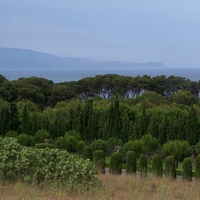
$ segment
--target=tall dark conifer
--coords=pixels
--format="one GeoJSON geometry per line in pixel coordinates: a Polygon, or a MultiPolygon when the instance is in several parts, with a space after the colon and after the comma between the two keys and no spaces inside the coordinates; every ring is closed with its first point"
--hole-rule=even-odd
{"type": "Polygon", "coordinates": [[[82,139],[86,140],[87,141],[91,141],[93,132],[93,104],[92,100],[87,100],[84,107],[82,108],[80,118],[80,133],[82,137],[82,139]]]}
{"type": "Polygon", "coordinates": [[[2,107],[1,110],[0,115],[1,119],[0,124],[0,131],[1,135],[6,135],[4,134],[10,130],[9,128],[11,127],[9,127],[10,117],[9,109],[6,107],[2,107]]]}
{"type": "Polygon", "coordinates": [[[189,144],[193,145],[197,143],[199,138],[198,139],[199,135],[198,129],[197,116],[196,111],[194,107],[192,106],[190,109],[188,118],[187,123],[187,134],[186,132],[187,136],[186,139],[188,140],[189,144]]]}
{"type": "Polygon", "coordinates": [[[30,134],[29,125],[29,115],[27,105],[27,103],[24,107],[22,115],[22,121],[21,132],[26,134],[30,134]]]}
{"type": "Polygon", "coordinates": [[[140,129],[139,133],[138,138],[140,138],[144,135],[146,134],[147,125],[146,116],[146,106],[144,101],[142,101],[142,110],[141,117],[140,121],[141,119],[140,124],[140,129]]]}
{"type": "Polygon", "coordinates": [[[20,121],[19,123],[18,112],[17,107],[15,103],[11,103],[10,106],[10,118],[9,129],[13,131],[17,131],[17,132],[19,131],[20,121]]]}
{"type": "Polygon", "coordinates": [[[86,113],[84,113],[88,116],[86,117],[87,121],[87,126],[85,131],[86,131],[87,138],[90,142],[91,141],[96,133],[94,131],[94,115],[93,106],[93,102],[92,100],[88,100],[86,103],[86,113]]]}
{"type": "Polygon", "coordinates": [[[121,121],[120,117],[121,118],[120,114],[119,105],[119,100],[116,98],[113,104],[114,112],[114,122],[113,126],[112,135],[113,137],[117,137],[120,138],[121,136],[121,121]]]}
{"type": "Polygon", "coordinates": [[[31,135],[35,135],[35,134],[37,131],[38,130],[37,117],[36,113],[34,112],[32,116],[31,125],[31,135]]]}
{"type": "Polygon", "coordinates": [[[121,123],[121,119],[119,107],[119,99],[118,101],[117,97],[111,105],[108,113],[107,131],[107,132],[106,136],[108,137],[104,139],[106,139],[110,137],[121,137],[121,127],[122,129],[121,123]]]}

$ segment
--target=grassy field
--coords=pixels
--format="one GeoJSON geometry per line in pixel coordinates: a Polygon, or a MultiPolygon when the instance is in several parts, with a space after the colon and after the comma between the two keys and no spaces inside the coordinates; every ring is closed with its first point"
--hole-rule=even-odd
{"type": "Polygon", "coordinates": [[[173,181],[163,178],[155,178],[151,177],[147,178],[138,178],[134,176],[128,176],[122,175],[118,176],[110,175],[100,175],[98,176],[102,183],[102,188],[96,188],[88,190],[82,190],[78,191],[70,192],[63,188],[46,187],[42,187],[28,186],[21,183],[5,185],[0,184],[0,199],[5,200],[85,200],[113,200],[147,200],[145,199],[152,200],[183,200],[200,200],[200,182],[193,182],[173,181]]]}

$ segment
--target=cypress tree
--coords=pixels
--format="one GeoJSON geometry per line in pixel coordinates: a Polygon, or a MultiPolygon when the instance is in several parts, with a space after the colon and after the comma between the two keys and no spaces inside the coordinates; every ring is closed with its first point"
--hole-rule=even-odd
{"type": "Polygon", "coordinates": [[[120,138],[121,136],[121,125],[120,116],[119,103],[119,99],[118,101],[117,97],[113,103],[114,120],[114,123],[112,127],[112,135],[113,137],[117,137],[120,138]]]}
{"type": "Polygon", "coordinates": [[[147,125],[146,116],[146,108],[144,100],[142,103],[142,111],[141,126],[141,132],[139,138],[140,138],[144,135],[146,134],[146,126],[147,128],[146,123],[147,125]]]}
{"type": "Polygon", "coordinates": [[[27,103],[24,107],[22,117],[22,125],[21,132],[27,134],[29,134],[29,115],[27,105],[27,103]]]}
{"type": "Polygon", "coordinates": [[[110,173],[113,174],[121,174],[122,172],[122,158],[120,153],[116,152],[115,152],[111,155],[110,168],[110,173]]]}
{"type": "Polygon", "coordinates": [[[130,124],[129,117],[127,113],[123,113],[122,120],[121,136],[121,138],[123,142],[128,141],[129,133],[130,130],[129,129],[130,124]]]}
{"type": "Polygon", "coordinates": [[[116,96],[116,98],[112,104],[111,104],[108,114],[107,131],[106,139],[110,137],[116,137],[121,138],[121,128],[122,130],[121,121],[121,117],[119,107],[119,101],[116,96]]]}
{"type": "Polygon", "coordinates": [[[86,130],[87,140],[90,141],[92,140],[95,134],[98,134],[94,132],[94,113],[93,106],[93,102],[92,100],[88,100],[86,103],[86,112],[87,110],[86,114],[88,115],[87,118],[88,118],[86,130]]]}
{"type": "Polygon", "coordinates": [[[107,125],[106,135],[104,135],[104,139],[109,139],[107,138],[112,137],[112,132],[114,121],[114,112],[113,105],[112,103],[108,112],[108,118],[107,116],[108,120],[107,125]]]}
{"type": "Polygon", "coordinates": [[[4,135],[11,129],[8,128],[10,128],[9,124],[10,120],[10,116],[9,109],[6,107],[2,107],[1,111],[1,115],[0,128],[1,134],[4,135]]]}
{"type": "Polygon", "coordinates": [[[183,161],[183,174],[182,179],[184,180],[191,181],[192,179],[192,162],[190,158],[185,158],[183,161]]]}
{"type": "Polygon", "coordinates": [[[190,109],[190,110],[187,122],[187,135],[186,139],[187,139],[190,145],[193,145],[197,143],[197,138],[199,137],[198,133],[198,129],[197,116],[195,108],[192,106],[190,109]]]}
{"type": "Polygon", "coordinates": [[[133,151],[128,151],[126,158],[126,173],[129,174],[135,174],[137,169],[137,167],[136,160],[137,162],[136,153],[133,151]]]}
{"type": "Polygon", "coordinates": [[[196,171],[195,176],[199,181],[200,177],[200,156],[199,154],[196,158],[196,171]]]}
{"type": "Polygon", "coordinates": [[[49,131],[50,130],[49,127],[49,120],[47,116],[43,114],[42,121],[42,129],[49,131]]]}
{"type": "Polygon", "coordinates": [[[17,131],[18,133],[19,129],[19,126],[20,124],[18,116],[18,112],[17,107],[15,103],[11,103],[10,106],[10,127],[9,129],[13,131],[17,131]]]}
{"type": "Polygon", "coordinates": [[[159,176],[162,177],[162,159],[160,155],[159,154],[155,154],[157,155],[154,155],[152,162],[152,167],[153,173],[155,176],[159,176]]]}
{"type": "Polygon", "coordinates": [[[32,121],[31,126],[31,135],[34,135],[37,131],[38,130],[37,117],[36,113],[34,112],[32,116],[32,120],[30,121],[32,121]]]}
{"type": "Polygon", "coordinates": [[[165,163],[166,165],[166,175],[167,177],[175,179],[176,177],[176,161],[173,156],[168,156],[166,159],[165,163]]]}
{"type": "Polygon", "coordinates": [[[102,150],[96,150],[93,155],[93,161],[96,167],[97,171],[101,173],[105,173],[105,152],[102,150]]]}
{"type": "Polygon", "coordinates": [[[93,129],[92,140],[94,140],[98,139],[103,138],[99,133],[99,115],[98,111],[94,111],[93,114],[93,129]]]}
{"type": "Polygon", "coordinates": [[[145,154],[141,154],[139,157],[139,166],[140,176],[145,177],[147,176],[147,156],[145,154]]]}
{"type": "Polygon", "coordinates": [[[93,132],[93,104],[92,100],[87,100],[85,104],[85,106],[82,110],[81,117],[82,117],[81,121],[82,120],[81,124],[82,126],[81,128],[83,139],[87,141],[91,141],[92,136],[93,132]]]}

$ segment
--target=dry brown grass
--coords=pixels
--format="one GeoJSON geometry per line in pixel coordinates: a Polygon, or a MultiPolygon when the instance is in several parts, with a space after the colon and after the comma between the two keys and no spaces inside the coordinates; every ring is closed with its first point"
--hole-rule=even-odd
{"type": "Polygon", "coordinates": [[[196,182],[191,182],[173,181],[163,178],[155,178],[151,177],[145,178],[140,178],[133,176],[127,176],[123,175],[119,176],[109,175],[99,175],[99,179],[101,180],[103,187],[101,188],[92,189],[87,191],[72,192],[68,192],[64,189],[55,188],[51,187],[40,187],[27,186],[23,184],[19,183],[12,185],[0,185],[0,199],[5,200],[85,200],[123,200],[183,200],[200,200],[200,183],[196,182]]]}

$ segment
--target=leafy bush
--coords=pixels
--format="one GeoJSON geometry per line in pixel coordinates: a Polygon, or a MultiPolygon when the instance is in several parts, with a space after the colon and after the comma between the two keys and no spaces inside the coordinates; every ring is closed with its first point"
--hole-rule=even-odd
{"type": "Polygon", "coordinates": [[[38,143],[44,143],[45,141],[45,139],[50,139],[50,134],[47,130],[41,129],[42,130],[38,130],[34,136],[35,142],[38,143]]]}
{"type": "Polygon", "coordinates": [[[157,139],[150,134],[147,134],[142,136],[141,141],[143,141],[147,149],[147,151],[148,153],[156,151],[158,148],[158,143],[157,139]]]}
{"type": "Polygon", "coordinates": [[[91,148],[93,153],[97,150],[103,150],[105,153],[107,149],[107,142],[103,140],[99,139],[98,140],[94,140],[90,145],[91,148]]]}
{"type": "Polygon", "coordinates": [[[196,158],[196,175],[195,175],[197,179],[200,179],[200,156],[199,154],[196,158]]]}
{"type": "Polygon", "coordinates": [[[131,174],[136,173],[137,167],[136,162],[137,160],[136,155],[134,151],[130,151],[127,153],[126,160],[126,173],[131,174]]]}
{"type": "Polygon", "coordinates": [[[17,139],[9,137],[3,137],[5,138],[0,137],[0,176],[3,181],[8,181],[13,182],[17,180],[17,173],[16,162],[18,159],[20,157],[23,146],[20,145],[17,141],[17,139]]]}
{"type": "Polygon", "coordinates": [[[24,146],[33,146],[34,144],[34,140],[33,136],[24,134],[20,134],[16,137],[18,142],[18,143],[24,146]]]}
{"type": "Polygon", "coordinates": [[[65,137],[61,136],[62,137],[57,138],[56,142],[54,143],[56,143],[56,147],[60,149],[67,149],[67,143],[65,137]]]}
{"type": "Polygon", "coordinates": [[[147,156],[145,154],[141,154],[139,158],[139,167],[140,175],[143,177],[147,176],[147,156]]]}
{"type": "Polygon", "coordinates": [[[39,149],[50,148],[55,148],[53,144],[43,143],[37,143],[35,146],[35,148],[39,149]]]}
{"type": "Polygon", "coordinates": [[[85,148],[84,146],[82,157],[84,159],[90,159],[92,162],[93,159],[92,150],[90,146],[86,146],[85,148]]]}
{"type": "Polygon", "coordinates": [[[58,149],[40,149],[25,147],[23,147],[17,143],[15,139],[11,138],[0,138],[0,175],[1,179],[5,182],[7,181],[11,182],[22,181],[28,183],[43,184],[50,184],[62,186],[62,185],[67,186],[71,188],[82,186],[90,187],[100,183],[95,176],[96,171],[94,167],[93,163],[88,160],[79,159],[70,154],[66,151],[62,151],[58,149]]]}
{"type": "Polygon", "coordinates": [[[159,154],[155,154],[157,155],[154,155],[152,162],[152,171],[155,176],[160,176],[161,178],[162,174],[162,159],[160,155],[159,154]]]}
{"type": "Polygon", "coordinates": [[[174,178],[175,180],[176,176],[176,161],[173,156],[168,156],[165,161],[166,167],[166,173],[165,171],[166,176],[168,176],[170,178],[174,178]]]}
{"type": "Polygon", "coordinates": [[[144,142],[140,140],[132,140],[130,141],[123,146],[123,150],[124,154],[127,154],[128,151],[134,151],[136,154],[137,158],[138,158],[140,154],[145,154],[146,152],[146,147],[144,142]]]}
{"type": "Polygon", "coordinates": [[[183,172],[182,179],[184,180],[191,181],[192,179],[192,162],[190,158],[185,158],[183,161],[183,172]]]}
{"type": "Polygon", "coordinates": [[[70,136],[66,135],[65,137],[66,143],[66,147],[67,151],[72,152],[76,152],[77,150],[77,143],[78,141],[76,137],[74,136],[70,136]]]}
{"type": "Polygon", "coordinates": [[[103,173],[105,173],[105,152],[102,150],[96,150],[93,155],[93,161],[96,168],[98,172],[103,173]]]}
{"type": "Polygon", "coordinates": [[[196,145],[195,147],[196,149],[197,154],[200,154],[200,140],[196,145]]]}
{"type": "Polygon", "coordinates": [[[122,161],[121,154],[117,152],[115,152],[111,155],[110,168],[110,173],[113,174],[121,174],[122,172],[122,161]]]}
{"type": "Polygon", "coordinates": [[[76,138],[77,140],[81,140],[81,136],[80,133],[74,130],[69,130],[71,131],[67,131],[65,134],[66,138],[68,136],[72,136],[76,138]]]}
{"type": "Polygon", "coordinates": [[[77,144],[76,148],[78,151],[79,155],[83,153],[83,150],[86,145],[86,143],[82,140],[78,141],[77,144]]]}
{"type": "Polygon", "coordinates": [[[16,131],[10,131],[6,133],[5,136],[6,137],[17,137],[18,136],[18,132],[16,131]]]}
{"type": "Polygon", "coordinates": [[[170,141],[164,144],[163,144],[162,148],[162,152],[165,157],[169,156],[173,156],[176,160],[181,161],[186,157],[191,156],[191,155],[193,151],[192,147],[191,147],[187,141],[173,140],[175,141],[170,141]]]}

